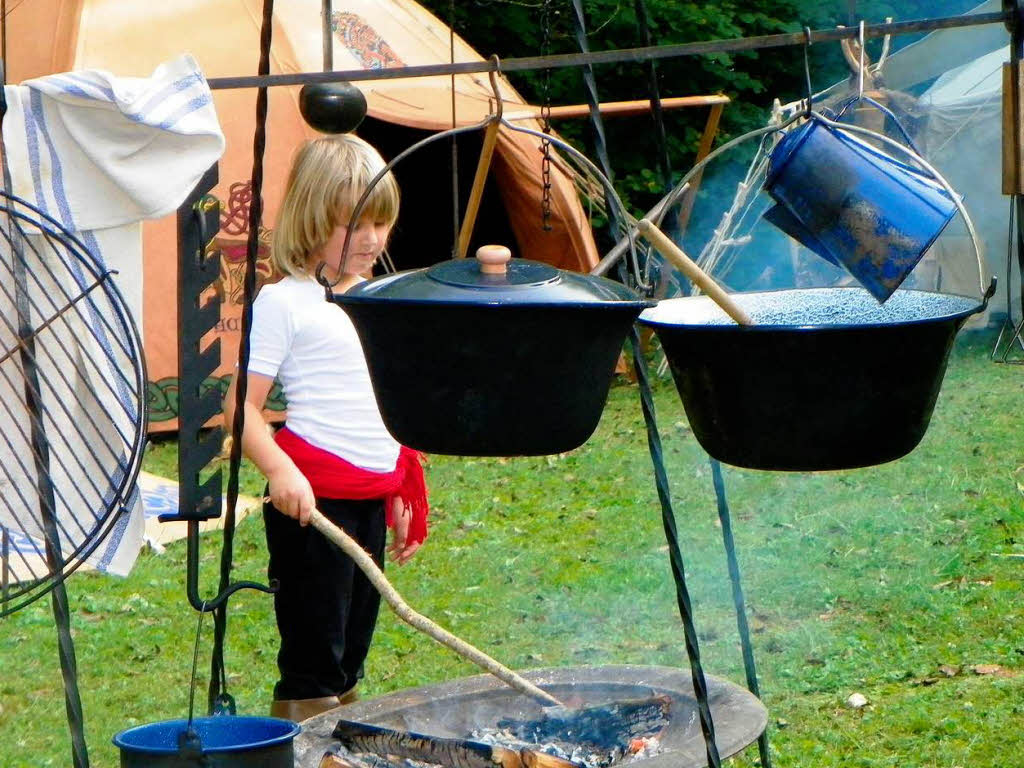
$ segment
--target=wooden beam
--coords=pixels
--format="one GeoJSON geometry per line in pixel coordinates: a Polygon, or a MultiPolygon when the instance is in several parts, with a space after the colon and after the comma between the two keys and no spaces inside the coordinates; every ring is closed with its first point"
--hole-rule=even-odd
{"type": "Polygon", "coordinates": [[[474,180],[463,221],[458,235],[456,258],[466,258],[470,240],[474,228],[496,143],[500,121],[494,118],[486,127],[474,180]]]}
{"type": "Polygon", "coordinates": [[[1024,118],[1021,107],[1021,92],[1024,81],[1024,68],[1021,61],[1003,64],[1002,155],[1002,193],[1008,195],[1024,193],[1024,185],[1021,172],[1022,164],[1022,147],[1024,147],[1024,118]]]}
{"type": "MultiPolygon", "coordinates": [[[[716,104],[711,108],[698,148],[694,164],[699,163],[710,153],[718,128],[724,105],[716,104]]],[[[677,224],[680,234],[685,232],[702,178],[703,169],[690,180],[690,187],[686,192],[681,205],[677,220],[677,224]]]]}
{"type": "MultiPolygon", "coordinates": [[[[723,105],[730,102],[730,97],[720,94],[665,98],[660,101],[662,109],[666,110],[684,108],[723,105]]],[[[649,111],[651,107],[650,99],[615,102],[606,102],[599,105],[599,109],[602,115],[632,115],[643,114],[649,111]]],[[[575,118],[584,117],[589,114],[589,106],[584,104],[551,107],[550,119],[575,118]]],[[[518,111],[504,114],[507,120],[539,119],[543,117],[541,108],[533,107],[527,110],[518,111]]]]}

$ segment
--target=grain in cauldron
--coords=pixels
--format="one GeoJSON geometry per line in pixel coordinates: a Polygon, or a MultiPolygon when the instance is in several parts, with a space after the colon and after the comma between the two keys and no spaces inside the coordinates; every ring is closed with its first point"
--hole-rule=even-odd
{"type": "Polygon", "coordinates": [[[729,464],[753,469],[814,471],[864,467],[897,459],[914,449],[926,431],[938,395],[955,334],[970,315],[983,310],[987,301],[955,295],[900,289],[882,306],[862,288],[843,287],[736,294],[732,296],[753,318],[754,325],[736,326],[708,297],[686,297],[666,300],[641,315],[638,321],[655,329],[667,358],[690,425],[699,443],[712,457],[729,464]]]}

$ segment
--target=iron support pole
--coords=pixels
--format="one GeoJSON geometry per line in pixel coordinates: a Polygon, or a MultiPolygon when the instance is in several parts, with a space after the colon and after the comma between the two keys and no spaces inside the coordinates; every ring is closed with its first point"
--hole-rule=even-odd
{"type": "MultiPolygon", "coordinates": [[[[1003,0],[1003,9],[1011,15],[1007,23],[1011,34],[1010,57],[1012,70],[1015,74],[1024,55],[1024,0],[1003,0]]],[[[1021,317],[1024,322],[1024,195],[1016,194],[1013,197],[1015,208],[1015,231],[1017,255],[1020,274],[1021,310],[1021,317]]],[[[1010,328],[1014,330],[1010,300],[1010,272],[1008,263],[1007,283],[1008,295],[1007,311],[1010,328]]],[[[1018,114],[1014,116],[1015,122],[1020,112],[1018,105],[1024,94],[1018,93],[1014,102],[1018,114]]],[[[1020,81],[1015,75],[1011,77],[1015,88],[1020,81]]],[[[1015,125],[1014,137],[1019,137],[1019,127],[1015,125]]],[[[1015,334],[1010,340],[1011,345],[1014,339],[1020,337],[1015,334]]],[[[1022,146],[1019,151],[1024,151],[1022,146]]]]}
{"type": "MultiPolygon", "coordinates": [[[[746,679],[748,690],[760,699],[760,692],[746,612],[745,601],[731,523],[731,518],[720,463],[717,459],[711,458],[710,464],[724,546],[727,558],[727,565],[730,578],[746,679]]],[[[767,730],[767,726],[758,739],[758,748],[762,768],[772,768],[767,730]]]]}
{"type": "MultiPolygon", "coordinates": [[[[25,405],[29,418],[37,491],[43,526],[45,555],[49,569],[58,578],[50,596],[57,629],[58,653],[63,682],[67,720],[71,733],[72,765],[76,768],[89,768],[89,761],[84,729],[84,716],[78,684],[76,655],[70,624],[70,609],[62,571],[64,566],[56,512],[56,497],[50,473],[49,448],[43,417],[45,411],[37,366],[26,261],[22,246],[25,234],[8,211],[7,223],[15,285],[15,304],[19,341],[19,359],[23,373],[25,405]]],[[[5,160],[2,164],[3,190],[12,190],[12,183],[9,166],[5,160]]],[[[7,110],[6,100],[0,96],[0,127],[7,110]]],[[[0,60],[0,95],[5,81],[4,63],[0,60]]],[[[0,132],[0,154],[4,151],[2,132],[0,132]]],[[[7,555],[4,551],[4,563],[6,568],[7,555]]]]}
{"type": "MultiPolygon", "coordinates": [[[[16,233],[12,242],[19,335],[20,361],[24,378],[25,405],[30,418],[30,429],[38,498],[43,527],[45,556],[51,573],[60,574],[64,566],[60,535],[56,518],[57,503],[51,478],[49,444],[44,425],[44,409],[37,366],[25,258],[20,247],[22,233],[18,224],[8,220],[16,233]]],[[[67,719],[71,731],[72,763],[75,768],[88,768],[89,761],[84,731],[84,715],[78,686],[76,653],[70,626],[70,609],[64,578],[58,575],[51,597],[53,612],[57,628],[58,652],[63,681],[67,719]]],[[[10,189],[9,174],[4,166],[5,188],[10,189]]]]}
{"type": "MultiPolygon", "coordinates": [[[[502,59],[500,69],[503,73],[630,62],[635,63],[690,56],[806,45],[805,32],[789,33],[595,52],[502,59]]],[[[495,71],[498,66],[489,60],[481,61],[376,69],[210,78],[207,82],[212,90],[297,85],[311,83],[397,79],[457,74],[476,74],[495,71]]],[[[971,14],[911,21],[864,25],[864,36],[868,38],[894,36],[945,29],[1005,23],[1013,17],[1004,11],[982,14],[971,14]]],[[[812,30],[814,42],[836,41],[859,38],[860,32],[858,26],[812,30]]]]}
{"type": "MultiPolygon", "coordinates": [[[[667,139],[657,75],[657,69],[655,61],[649,60],[646,65],[651,112],[655,130],[655,142],[662,184],[665,189],[670,189],[672,185],[671,178],[671,165],[667,143],[667,139]]],[[[634,0],[634,7],[642,43],[644,47],[652,47],[652,40],[646,10],[645,0],[634,0]]]]}
{"type": "MultiPolygon", "coordinates": [[[[593,70],[590,65],[583,65],[583,76],[591,126],[594,134],[595,149],[601,170],[610,183],[614,183],[614,175],[607,149],[607,142],[599,106],[600,102],[593,70]]],[[[572,0],[573,24],[578,46],[581,52],[585,54],[589,52],[584,11],[580,0],[572,0]]],[[[625,227],[618,210],[613,206],[608,206],[610,238],[613,243],[619,239],[619,232],[624,231],[625,227]]]]}
{"type": "Polygon", "coordinates": [[[671,570],[676,590],[677,605],[683,625],[685,646],[690,665],[691,677],[699,722],[705,743],[706,765],[710,768],[721,768],[721,759],[717,747],[714,725],[707,692],[707,683],[700,656],[698,633],[694,622],[693,609],[686,581],[685,571],[668,481],[663,459],[663,450],[656,420],[653,396],[636,326],[629,333],[630,342],[648,440],[648,446],[653,466],[656,489],[662,512],[662,521],[668,547],[671,570]]]}

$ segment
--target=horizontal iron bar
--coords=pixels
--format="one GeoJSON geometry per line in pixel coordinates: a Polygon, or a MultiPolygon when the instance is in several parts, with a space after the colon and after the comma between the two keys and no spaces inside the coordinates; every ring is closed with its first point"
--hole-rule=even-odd
{"type": "MultiPolygon", "coordinates": [[[[497,68],[503,72],[541,70],[604,64],[646,61],[694,55],[747,51],[806,44],[805,33],[789,33],[584,53],[512,58],[500,61],[497,68]]],[[[295,85],[344,81],[351,82],[491,72],[496,68],[492,60],[381,69],[210,78],[208,84],[212,90],[295,85]]],[[[994,12],[865,25],[865,37],[877,37],[1008,22],[1012,21],[1013,12],[994,12]]],[[[859,37],[859,28],[855,26],[811,31],[812,42],[833,41],[859,37]]]]}

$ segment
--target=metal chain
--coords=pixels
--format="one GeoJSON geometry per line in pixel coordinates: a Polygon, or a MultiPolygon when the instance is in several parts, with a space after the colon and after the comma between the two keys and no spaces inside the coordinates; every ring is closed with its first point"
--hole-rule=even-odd
{"type": "MultiPolygon", "coordinates": [[[[552,231],[550,221],[551,213],[551,154],[550,141],[546,138],[541,141],[542,157],[541,171],[542,183],[542,196],[541,207],[543,231],[552,231]]],[[[545,69],[542,78],[542,85],[541,128],[546,135],[551,132],[550,118],[551,104],[550,92],[551,78],[551,69],[545,69]]],[[[541,18],[542,40],[541,47],[542,55],[547,55],[550,51],[551,25],[551,0],[544,0],[541,9],[541,18]]]]}

